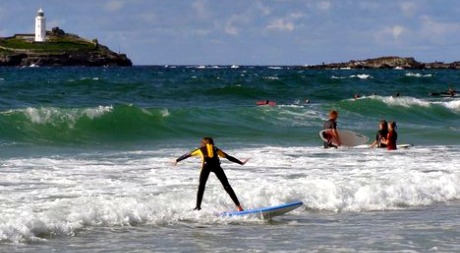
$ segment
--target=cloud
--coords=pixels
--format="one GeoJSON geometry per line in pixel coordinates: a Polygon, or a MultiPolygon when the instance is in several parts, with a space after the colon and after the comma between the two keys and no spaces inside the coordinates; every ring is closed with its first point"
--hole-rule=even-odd
{"type": "Polygon", "coordinates": [[[317,4],[319,5],[317,5],[320,10],[324,10],[325,11],[331,9],[332,5],[329,1],[322,1],[317,4]]]}
{"type": "Polygon", "coordinates": [[[104,9],[110,12],[115,12],[120,10],[124,7],[124,3],[121,1],[111,1],[107,3],[106,3],[104,7],[104,9]]]}
{"type": "Polygon", "coordinates": [[[394,25],[396,26],[389,27],[385,29],[387,31],[385,32],[389,34],[396,40],[398,40],[402,33],[404,33],[406,29],[403,26],[399,25],[394,25]]]}
{"type": "MultiPolygon", "coordinates": [[[[239,14],[234,14],[227,18],[227,20],[222,23],[219,21],[215,22],[217,27],[223,27],[224,33],[231,35],[239,35],[243,29],[247,30],[253,28],[255,24],[255,17],[259,17],[257,8],[248,8],[242,11],[236,13],[239,14]]],[[[226,18],[219,18],[224,20],[226,18]]]]}
{"type": "Polygon", "coordinates": [[[460,33],[460,24],[456,23],[445,23],[436,21],[432,18],[424,15],[421,19],[421,31],[422,37],[427,38],[431,40],[450,40],[448,39],[455,40],[456,34],[460,33]]]}
{"type": "Polygon", "coordinates": [[[297,12],[298,13],[291,13],[289,16],[290,19],[295,20],[299,19],[305,16],[305,14],[297,12]]]}
{"type": "Polygon", "coordinates": [[[411,2],[404,2],[400,4],[400,7],[404,16],[408,16],[409,17],[414,15],[416,8],[416,7],[415,3],[411,2]]]}
{"type": "Polygon", "coordinates": [[[152,23],[156,21],[157,19],[157,17],[154,12],[149,12],[145,13],[142,13],[137,16],[144,22],[151,23],[152,23]]]}
{"type": "Polygon", "coordinates": [[[224,30],[227,34],[234,35],[238,35],[239,33],[239,32],[235,25],[234,27],[233,21],[234,23],[234,18],[231,18],[225,25],[224,30]]]}
{"type": "Polygon", "coordinates": [[[262,4],[262,2],[258,2],[256,3],[256,7],[262,14],[262,15],[266,16],[270,14],[271,13],[271,9],[268,7],[262,4]]]}
{"type": "Polygon", "coordinates": [[[196,12],[199,18],[205,18],[209,16],[209,14],[206,8],[205,2],[202,0],[198,0],[192,3],[192,7],[196,12]]]}
{"type": "Polygon", "coordinates": [[[253,31],[260,31],[260,26],[263,22],[271,13],[271,9],[259,1],[255,2],[255,1],[251,4],[238,5],[232,6],[228,6],[226,11],[225,11],[215,15],[219,17],[212,22],[216,25],[214,26],[221,28],[226,34],[233,35],[238,35],[245,31],[252,30],[251,34],[254,35],[253,31]],[[225,13],[236,13],[226,17],[225,13]]]}
{"type": "Polygon", "coordinates": [[[294,30],[296,28],[295,21],[305,16],[304,14],[299,12],[294,12],[296,13],[291,13],[287,15],[287,16],[283,18],[279,18],[275,19],[268,23],[266,27],[267,31],[268,30],[289,31],[290,32],[294,30]]]}
{"type": "Polygon", "coordinates": [[[267,29],[272,30],[287,31],[291,31],[295,29],[295,26],[293,22],[285,20],[286,19],[280,18],[275,20],[274,20],[267,25],[267,29]]]}
{"type": "Polygon", "coordinates": [[[375,33],[375,38],[376,40],[385,44],[392,42],[399,42],[399,41],[403,34],[407,32],[407,30],[404,26],[400,25],[393,25],[395,26],[386,27],[379,31],[375,33]]]}
{"type": "Polygon", "coordinates": [[[363,11],[368,11],[370,12],[378,10],[382,8],[378,2],[376,1],[363,1],[365,2],[359,1],[358,3],[359,9],[361,9],[363,11]]]}
{"type": "Polygon", "coordinates": [[[211,33],[211,31],[207,29],[195,29],[191,31],[191,33],[201,36],[205,36],[211,33]]]}

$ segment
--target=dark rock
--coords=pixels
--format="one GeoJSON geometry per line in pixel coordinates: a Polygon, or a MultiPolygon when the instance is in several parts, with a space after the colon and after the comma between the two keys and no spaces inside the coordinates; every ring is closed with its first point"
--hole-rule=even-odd
{"type": "Polygon", "coordinates": [[[353,60],[348,62],[342,63],[334,63],[308,66],[304,66],[304,68],[311,69],[460,69],[460,62],[446,63],[441,62],[425,63],[418,62],[414,58],[410,57],[401,57],[389,56],[387,57],[382,57],[370,59],[362,60],[353,60]]]}

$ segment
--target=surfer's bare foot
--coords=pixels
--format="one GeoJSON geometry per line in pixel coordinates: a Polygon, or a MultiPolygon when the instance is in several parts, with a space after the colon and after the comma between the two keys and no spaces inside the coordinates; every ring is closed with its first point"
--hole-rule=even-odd
{"type": "Polygon", "coordinates": [[[198,211],[202,209],[199,207],[195,207],[193,210],[198,211]]]}
{"type": "Polygon", "coordinates": [[[237,210],[241,212],[241,211],[245,211],[244,210],[241,206],[242,205],[238,205],[237,208],[237,210]]]}

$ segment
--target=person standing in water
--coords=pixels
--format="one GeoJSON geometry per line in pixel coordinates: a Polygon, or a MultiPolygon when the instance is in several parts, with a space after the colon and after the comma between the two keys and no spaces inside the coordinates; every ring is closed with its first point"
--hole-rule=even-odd
{"type": "Polygon", "coordinates": [[[395,121],[391,121],[388,125],[388,132],[386,140],[381,143],[383,143],[387,145],[387,150],[397,150],[397,134],[396,130],[397,126],[395,121]]]}
{"type": "Polygon", "coordinates": [[[199,179],[199,185],[197,195],[196,206],[194,210],[201,210],[201,205],[205,189],[206,183],[208,179],[210,173],[213,172],[217,177],[222,184],[224,188],[233,201],[236,206],[238,211],[244,211],[234,191],[229,183],[227,178],[221,166],[219,157],[225,158],[232,162],[242,165],[246,164],[249,159],[241,161],[234,157],[227,154],[218,148],[214,146],[214,142],[212,138],[208,137],[204,137],[201,142],[201,146],[194,150],[181,156],[175,160],[174,165],[175,165],[179,162],[192,156],[200,156],[202,159],[202,166],[199,179]]]}
{"type": "Polygon", "coordinates": [[[337,148],[341,145],[341,142],[339,134],[337,130],[337,123],[336,121],[338,117],[338,112],[335,110],[333,110],[329,112],[329,118],[325,123],[324,121],[323,129],[327,129],[328,131],[323,132],[323,136],[327,141],[324,142],[324,148],[328,148],[332,147],[337,148]],[[334,140],[335,144],[331,142],[334,140]]]}
{"type": "Polygon", "coordinates": [[[385,142],[388,134],[388,124],[385,120],[381,120],[379,124],[379,129],[376,135],[376,139],[375,140],[371,145],[370,147],[373,148],[376,146],[379,148],[384,148],[388,146],[382,142],[385,142]]]}

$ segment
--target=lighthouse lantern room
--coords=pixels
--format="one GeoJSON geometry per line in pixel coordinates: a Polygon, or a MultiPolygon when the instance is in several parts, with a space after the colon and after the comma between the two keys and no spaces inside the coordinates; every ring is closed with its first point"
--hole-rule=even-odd
{"type": "Polygon", "coordinates": [[[37,15],[35,19],[35,42],[44,42],[46,39],[46,20],[44,16],[44,11],[40,8],[37,13],[37,15]]]}

